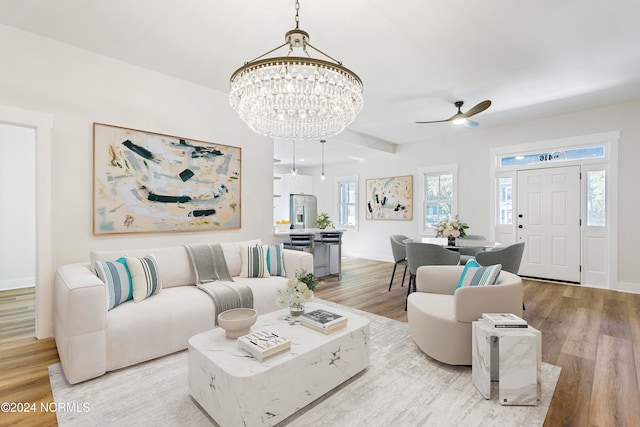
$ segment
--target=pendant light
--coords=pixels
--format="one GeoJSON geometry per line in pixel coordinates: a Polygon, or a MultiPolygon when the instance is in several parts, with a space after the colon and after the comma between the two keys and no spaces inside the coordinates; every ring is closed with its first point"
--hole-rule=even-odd
{"type": "Polygon", "coordinates": [[[295,177],[297,173],[296,166],[296,159],[295,150],[296,142],[297,141],[293,140],[293,147],[292,164],[292,168],[291,173],[292,177],[295,177]]]}
{"type": "Polygon", "coordinates": [[[324,146],[326,142],[326,140],[320,140],[321,145],[322,149],[321,172],[321,180],[325,180],[324,161],[324,146]]]}

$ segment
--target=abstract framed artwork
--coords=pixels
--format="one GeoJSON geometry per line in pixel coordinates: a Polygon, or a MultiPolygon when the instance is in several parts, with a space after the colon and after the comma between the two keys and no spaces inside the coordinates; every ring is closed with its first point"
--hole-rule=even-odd
{"type": "Polygon", "coordinates": [[[366,219],[377,220],[413,220],[413,196],[412,191],[413,175],[406,176],[366,179],[366,219]]]}
{"type": "Polygon", "coordinates": [[[220,230],[241,228],[241,148],[142,131],[98,123],[94,123],[94,234],[220,230]]]}

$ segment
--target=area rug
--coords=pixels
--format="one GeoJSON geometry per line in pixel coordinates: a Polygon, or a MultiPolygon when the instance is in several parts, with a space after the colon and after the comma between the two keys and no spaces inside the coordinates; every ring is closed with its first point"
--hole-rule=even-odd
{"type": "MultiPolygon", "coordinates": [[[[542,365],[542,398],[537,406],[501,406],[497,400],[497,389],[492,393],[493,399],[485,400],[471,383],[471,367],[458,367],[442,364],[428,357],[417,347],[409,336],[407,324],[347,307],[321,300],[317,301],[368,317],[371,322],[371,348],[369,368],[280,423],[289,426],[498,426],[542,426],[560,373],[560,368],[546,363],[542,365]]],[[[209,426],[217,424],[189,397],[187,381],[187,350],[110,373],[98,378],[75,385],[69,385],[64,377],[60,364],[49,366],[49,374],[55,402],[69,409],[56,414],[60,426],[112,425],[117,426],[209,426]]]]}

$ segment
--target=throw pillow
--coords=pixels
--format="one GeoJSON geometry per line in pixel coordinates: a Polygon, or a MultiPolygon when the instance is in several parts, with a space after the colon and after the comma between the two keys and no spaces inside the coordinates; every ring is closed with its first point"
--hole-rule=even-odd
{"type": "Polygon", "coordinates": [[[241,268],[240,277],[261,278],[270,276],[267,266],[267,259],[268,245],[257,245],[255,246],[241,246],[241,268]]]}
{"type": "Polygon", "coordinates": [[[132,299],[132,292],[131,277],[127,267],[125,258],[118,258],[115,262],[107,261],[96,261],[93,263],[96,274],[106,284],[107,294],[107,311],[124,302],[132,299]]]}
{"type": "Polygon", "coordinates": [[[126,262],[131,275],[134,302],[139,302],[149,297],[158,293],[162,290],[162,285],[159,274],[156,261],[153,256],[149,255],[142,258],[127,257],[126,262]]]}
{"type": "Polygon", "coordinates": [[[277,245],[269,245],[267,253],[267,266],[270,276],[282,276],[286,277],[286,273],[284,267],[283,257],[283,253],[284,245],[281,243],[277,245]]]}
{"type": "Polygon", "coordinates": [[[495,285],[501,270],[501,264],[483,267],[470,265],[468,261],[459,280],[457,288],[468,286],[480,286],[495,285]]]}
{"type": "Polygon", "coordinates": [[[475,268],[480,266],[475,259],[471,259],[466,263],[458,282],[456,289],[462,287],[463,281],[466,276],[467,272],[470,268],[475,268]]]}

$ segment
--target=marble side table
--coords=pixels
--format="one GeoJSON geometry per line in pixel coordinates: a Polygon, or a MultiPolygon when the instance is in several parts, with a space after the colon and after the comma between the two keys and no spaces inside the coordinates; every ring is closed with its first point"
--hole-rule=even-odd
{"type": "Polygon", "coordinates": [[[364,317],[316,303],[306,303],[306,311],[322,308],[349,317],[347,327],[328,335],[290,321],[289,309],[280,310],[260,316],[251,331],[268,329],[291,340],[291,350],[268,358],[261,362],[238,349],[236,340],[226,338],[224,331],[218,328],[193,336],[188,342],[188,362],[189,394],[221,426],[273,426],[369,366],[369,320],[364,317]]]}
{"type": "Polygon", "coordinates": [[[486,400],[491,398],[491,381],[498,381],[499,397],[499,403],[503,405],[536,405],[541,395],[540,373],[541,365],[541,335],[539,331],[530,326],[526,328],[496,328],[481,319],[472,323],[472,380],[474,385],[486,400]]]}

